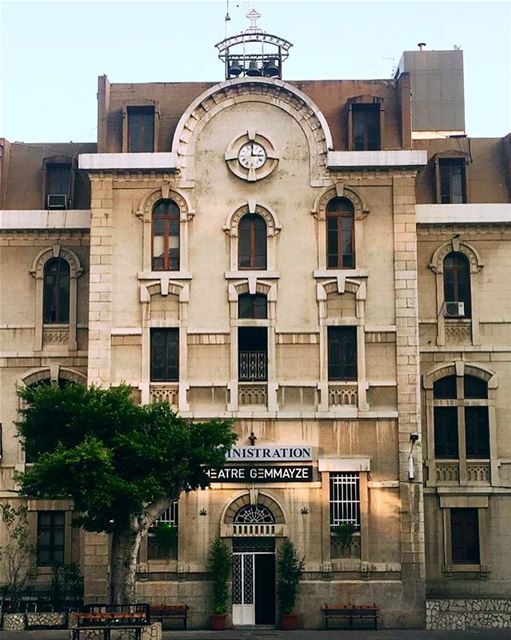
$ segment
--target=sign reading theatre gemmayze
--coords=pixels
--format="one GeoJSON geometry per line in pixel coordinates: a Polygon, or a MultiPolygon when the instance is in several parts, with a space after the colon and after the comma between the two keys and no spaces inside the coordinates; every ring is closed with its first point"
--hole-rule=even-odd
{"type": "Polygon", "coordinates": [[[264,462],[301,461],[308,461],[312,460],[312,447],[287,445],[288,446],[248,447],[233,447],[226,455],[226,459],[230,462],[247,462],[251,461],[264,462]]]}
{"type": "Polygon", "coordinates": [[[303,466],[295,465],[273,466],[256,466],[227,466],[218,470],[211,470],[209,474],[211,481],[216,482],[310,482],[313,480],[313,468],[311,465],[303,466]]]}

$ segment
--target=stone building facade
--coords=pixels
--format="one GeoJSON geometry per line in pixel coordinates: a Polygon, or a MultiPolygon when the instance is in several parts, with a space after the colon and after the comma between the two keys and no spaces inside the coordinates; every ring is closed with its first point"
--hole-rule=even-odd
{"type": "MultiPolygon", "coordinates": [[[[458,128],[435,122],[435,130],[414,129],[412,83],[418,93],[421,51],[411,52],[393,80],[283,81],[281,58],[273,73],[230,74],[220,83],[111,84],[104,75],[98,79],[98,145],[1,143],[0,172],[2,457],[0,463],[0,497],[16,502],[14,473],[27,463],[16,436],[17,386],[65,380],[107,386],[128,382],[141,403],[164,400],[183,416],[199,419],[231,417],[239,438],[225,469],[206,490],[184,495],[161,519],[179,528],[176,550],[162,554],[152,533],[140,553],[138,596],[153,603],[189,603],[192,626],[204,626],[212,610],[205,561],[214,535],[225,537],[233,552],[230,622],[237,625],[276,623],[275,552],[285,535],[295,543],[306,564],[297,607],[307,627],[320,627],[323,602],[378,603],[384,627],[418,627],[425,625],[426,598],[504,598],[510,593],[511,437],[508,432],[511,358],[511,233],[511,139],[470,139],[458,128]]],[[[52,561],[79,561],[84,574],[87,601],[107,599],[107,537],[72,530],[70,501],[29,501],[34,534],[48,533],[52,547],[34,561],[35,582],[47,582],[52,561]]],[[[443,70],[452,52],[435,52],[443,70]]]]}

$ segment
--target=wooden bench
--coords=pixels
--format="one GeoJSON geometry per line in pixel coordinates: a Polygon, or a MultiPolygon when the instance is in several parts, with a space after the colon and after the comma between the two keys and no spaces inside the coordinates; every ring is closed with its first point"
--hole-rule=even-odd
{"type": "Polygon", "coordinates": [[[72,640],[80,640],[80,634],[83,632],[85,636],[89,630],[100,631],[104,640],[110,640],[112,629],[133,630],[134,632],[135,640],[141,640],[142,629],[146,626],[150,624],[149,609],[149,604],[128,604],[124,605],[88,605],[78,612],[72,614],[71,636],[72,640]]]}
{"type": "Polygon", "coordinates": [[[341,625],[348,629],[363,628],[372,628],[377,629],[378,617],[378,608],[376,604],[368,605],[359,605],[350,603],[346,604],[329,605],[325,603],[321,608],[323,614],[325,619],[325,629],[329,629],[329,621],[334,618],[339,619],[341,625]]]}
{"type": "Polygon", "coordinates": [[[161,622],[163,627],[164,621],[178,620],[182,621],[184,629],[187,629],[187,622],[189,607],[187,604],[180,604],[178,605],[150,605],[150,618],[152,622],[157,621],[161,622]]]}

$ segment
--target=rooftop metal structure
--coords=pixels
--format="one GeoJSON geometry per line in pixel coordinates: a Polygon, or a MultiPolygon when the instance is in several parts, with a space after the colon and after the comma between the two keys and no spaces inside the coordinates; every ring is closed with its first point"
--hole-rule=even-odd
{"type": "Polygon", "coordinates": [[[215,45],[219,52],[219,57],[225,64],[225,78],[229,79],[246,76],[251,77],[268,77],[282,78],[282,63],[289,55],[289,50],[292,45],[289,41],[274,35],[265,32],[255,24],[261,15],[253,9],[246,16],[252,22],[246,30],[236,35],[227,38],[215,45]]]}

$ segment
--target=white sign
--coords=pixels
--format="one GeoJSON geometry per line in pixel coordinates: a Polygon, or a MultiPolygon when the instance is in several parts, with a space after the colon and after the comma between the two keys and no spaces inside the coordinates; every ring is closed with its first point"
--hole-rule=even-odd
{"type": "Polygon", "coordinates": [[[308,461],[312,460],[312,447],[306,447],[300,446],[289,445],[285,446],[278,446],[258,447],[254,446],[248,447],[233,447],[226,455],[226,459],[231,462],[242,462],[257,461],[261,462],[266,461],[270,462],[289,461],[308,461]]]}

